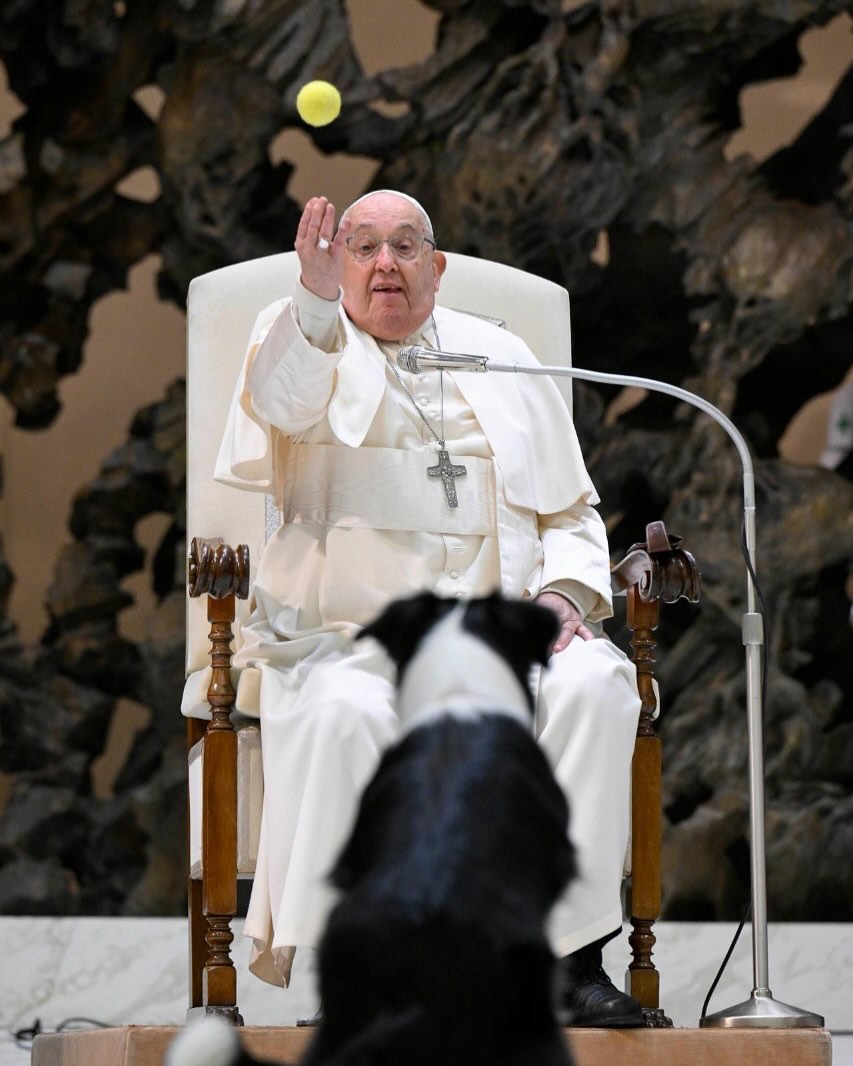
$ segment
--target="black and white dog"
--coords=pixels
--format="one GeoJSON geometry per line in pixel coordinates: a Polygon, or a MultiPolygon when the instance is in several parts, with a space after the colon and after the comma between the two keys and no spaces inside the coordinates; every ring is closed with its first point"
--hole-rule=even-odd
{"type": "Polygon", "coordinates": [[[558,624],[547,609],[496,595],[462,604],[425,593],[393,603],[360,635],[379,639],[397,665],[401,737],[385,754],[363,794],[354,827],[330,876],[340,893],[321,941],[318,960],[322,1018],[303,1062],[307,1066],[569,1066],[573,1060],[553,1010],[553,956],[544,930],[549,911],[574,873],[574,853],[567,836],[568,805],[533,734],[533,701],[527,681],[533,663],[546,663],[558,624]]]}
{"type": "Polygon", "coordinates": [[[392,603],[361,635],[379,639],[397,665],[401,738],[385,754],[362,798],[354,829],[331,875],[342,896],[330,917],[320,948],[319,973],[323,1017],[305,1063],[473,1066],[568,1064],[571,1060],[552,1007],[552,956],[544,930],[547,914],[574,872],[574,855],[567,837],[567,803],[533,734],[533,702],[527,681],[532,664],[545,663],[558,626],[554,615],[543,608],[494,596],[461,604],[426,593],[392,603]]]}

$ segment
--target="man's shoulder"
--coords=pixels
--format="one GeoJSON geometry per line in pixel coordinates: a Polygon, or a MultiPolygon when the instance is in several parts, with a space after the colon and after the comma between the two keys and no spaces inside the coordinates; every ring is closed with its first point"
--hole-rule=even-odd
{"type": "Polygon", "coordinates": [[[506,321],[499,317],[485,314],[459,306],[452,307],[436,305],[434,313],[438,318],[457,325],[461,328],[469,328],[475,330],[481,329],[485,332],[496,330],[506,332],[506,321]]]}
{"type": "Polygon", "coordinates": [[[454,346],[452,340],[453,336],[459,336],[461,342],[490,349],[483,354],[499,352],[528,362],[533,355],[523,339],[506,327],[502,320],[483,315],[461,308],[435,307],[435,314],[443,347],[451,351],[454,346]]]}

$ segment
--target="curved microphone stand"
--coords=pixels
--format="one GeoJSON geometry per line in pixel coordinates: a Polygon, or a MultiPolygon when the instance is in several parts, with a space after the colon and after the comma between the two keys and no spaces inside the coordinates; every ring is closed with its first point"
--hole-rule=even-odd
{"type": "MultiPolygon", "coordinates": [[[[742,635],[746,658],[746,687],[749,754],[750,839],[754,987],[748,1000],[699,1020],[702,1027],[740,1027],[775,1028],[824,1027],[824,1017],[775,1000],[769,987],[766,884],[764,765],[762,699],[760,677],[764,631],[762,615],[756,611],[755,565],[755,492],[752,460],[745,439],[726,415],[707,400],[680,387],[653,379],[593,371],[573,367],[531,366],[494,363],[483,357],[459,356],[456,369],[530,374],[554,377],[571,377],[614,385],[639,387],[670,395],[704,411],[726,431],[738,451],[743,469],[744,539],[750,566],[747,573],[747,608],[742,621],[742,635]]],[[[454,369],[445,361],[455,359],[449,353],[429,352],[432,356],[445,362],[443,369],[454,369]]],[[[410,359],[407,368],[417,373],[416,359],[410,359]]]]}

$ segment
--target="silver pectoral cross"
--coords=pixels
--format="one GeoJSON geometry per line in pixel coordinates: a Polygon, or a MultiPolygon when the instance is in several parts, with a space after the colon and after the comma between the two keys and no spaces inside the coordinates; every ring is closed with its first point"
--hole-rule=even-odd
{"type": "Polygon", "coordinates": [[[453,464],[450,459],[448,451],[439,447],[438,453],[439,459],[437,465],[428,467],[427,472],[429,477],[442,479],[447,502],[450,508],[458,508],[458,502],[454,478],[467,475],[466,466],[459,464],[453,464]]]}

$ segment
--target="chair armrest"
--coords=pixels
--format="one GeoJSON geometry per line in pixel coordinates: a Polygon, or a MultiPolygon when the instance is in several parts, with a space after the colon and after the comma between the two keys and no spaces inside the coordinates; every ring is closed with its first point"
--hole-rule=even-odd
{"type": "Polygon", "coordinates": [[[696,561],[690,553],[680,548],[681,537],[668,535],[663,520],[647,524],[645,542],[638,542],[631,546],[622,561],[611,569],[611,586],[614,593],[620,593],[636,585],[640,599],[647,603],[658,599],[666,603],[672,603],[683,598],[693,603],[698,602],[701,596],[702,580],[696,561]]]}
{"type": "Polygon", "coordinates": [[[188,554],[188,593],[192,598],[206,593],[220,600],[232,594],[241,599],[248,598],[250,565],[248,545],[242,544],[235,548],[223,543],[222,538],[207,538],[193,537],[188,554]]]}

